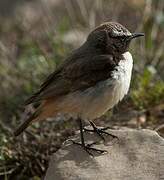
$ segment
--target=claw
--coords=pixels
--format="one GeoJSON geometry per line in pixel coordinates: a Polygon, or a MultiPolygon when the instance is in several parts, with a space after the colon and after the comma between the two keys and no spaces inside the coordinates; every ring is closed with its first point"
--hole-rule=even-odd
{"type": "Polygon", "coordinates": [[[117,138],[118,140],[118,137],[105,131],[106,130],[110,128],[110,127],[101,128],[97,128],[95,124],[94,123],[90,121],[90,123],[93,128],[92,130],[90,129],[88,129],[84,128],[84,131],[88,132],[92,132],[97,133],[98,136],[104,141],[105,141],[105,139],[103,135],[104,134],[108,135],[114,138],[117,138]]]}
{"type": "Polygon", "coordinates": [[[108,153],[107,152],[106,150],[97,149],[92,147],[91,146],[97,143],[95,142],[94,142],[90,144],[85,144],[87,145],[80,143],[76,142],[73,140],[68,140],[70,141],[74,144],[75,144],[82,147],[87,153],[93,157],[95,156],[89,151],[94,151],[100,154],[108,153]]]}

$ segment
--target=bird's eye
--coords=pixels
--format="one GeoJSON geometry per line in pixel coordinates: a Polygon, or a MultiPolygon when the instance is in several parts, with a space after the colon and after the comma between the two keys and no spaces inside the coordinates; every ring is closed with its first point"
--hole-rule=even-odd
{"type": "Polygon", "coordinates": [[[117,30],[119,33],[124,31],[121,29],[117,29],[117,30]]]}
{"type": "Polygon", "coordinates": [[[117,38],[118,37],[110,33],[108,33],[108,36],[113,39],[117,38]]]}
{"type": "Polygon", "coordinates": [[[126,40],[126,36],[122,36],[121,39],[122,43],[123,42],[126,40]]]}

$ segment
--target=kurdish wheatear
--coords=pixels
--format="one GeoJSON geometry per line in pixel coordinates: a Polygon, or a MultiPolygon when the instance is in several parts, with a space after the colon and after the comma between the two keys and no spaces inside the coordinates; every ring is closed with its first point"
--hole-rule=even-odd
{"type": "Polygon", "coordinates": [[[40,105],[32,115],[32,116],[22,123],[14,133],[17,136],[33,122],[45,119],[49,117],[53,117],[60,113],[69,114],[77,119],[79,123],[81,135],[81,143],[76,143],[84,148],[88,152],[91,150],[95,150],[101,153],[105,151],[102,150],[93,148],[93,147],[86,145],[84,141],[82,120],[89,120],[93,128],[91,131],[96,132],[100,137],[104,139],[103,134],[110,134],[104,131],[106,129],[100,129],[91,121],[99,117],[123,99],[123,98],[128,92],[130,84],[133,64],[132,56],[127,50],[132,39],[145,35],[142,33],[130,33],[125,27],[118,23],[114,22],[106,22],[94,29],[89,35],[87,39],[82,46],[72,52],[68,58],[64,62],[56,71],[49,75],[45,81],[41,86],[39,91],[26,101],[26,104],[40,102],[40,105]]]}

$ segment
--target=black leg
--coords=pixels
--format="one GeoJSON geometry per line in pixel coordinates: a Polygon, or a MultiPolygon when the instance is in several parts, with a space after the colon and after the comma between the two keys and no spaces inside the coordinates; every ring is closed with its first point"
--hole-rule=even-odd
{"type": "Polygon", "coordinates": [[[107,151],[99,149],[98,149],[91,147],[93,145],[97,143],[94,142],[90,144],[85,144],[83,130],[83,126],[81,118],[78,118],[77,120],[79,125],[80,131],[81,143],[78,143],[72,140],[71,140],[73,143],[74,144],[81,146],[86,152],[92,156],[94,155],[89,151],[96,151],[96,152],[101,154],[107,152],[107,151]]]}
{"type": "Polygon", "coordinates": [[[78,121],[80,130],[81,142],[83,146],[85,146],[84,137],[83,130],[83,126],[81,118],[78,118],[78,121]]]}
{"type": "Polygon", "coordinates": [[[101,128],[97,128],[97,127],[91,120],[90,123],[93,128],[93,130],[84,128],[84,130],[88,132],[92,132],[97,133],[98,136],[104,141],[105,141],[105,139],[103,135],[104,134],[109,135],[114,138],[117,138],[118,140],[118,137],[105,131],[105,130],[109,129],[109,127],[101,128]]]}

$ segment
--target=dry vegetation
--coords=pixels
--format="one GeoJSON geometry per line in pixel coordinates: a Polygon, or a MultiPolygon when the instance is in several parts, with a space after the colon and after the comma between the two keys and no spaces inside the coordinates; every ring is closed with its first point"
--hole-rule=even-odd
{"type": "Polygon", "coordinates": [[[29,107],[25,110],[23,103],[25,99],[35,91],[46,76],[56,68],[72,49],[77,47],[85,38],[88,32],[97,25],[105,21],[117,21],[125,25],[132,31],[141,31],[146,33],[145,40],[139,40],[133,43],[131,47],[135,64],[131,89],[129,94],[122,103],[99,120],[95,122],[100,125],[108,125],[113,127],[126,126],[134,128],[143,128],[160,129],[164,123],[164,52],[164,13],[164,0],[158,0],[90,0],[47,0],[46,2],[42,0],[34,1],[13,1],[11,4],[4,0],[0,4],[0,81],[0,120],[0,179],[24,180],[28,179],[38,180],[43,177],[48,164],[48,159],[50,155],[58,149],[63,141],[69,136],[74,134],[76,128],[76,124],[74,120],[63,117],[55,121],[51,120],[31,126],[24,134],[17,138],[12,137],[12,130],[31,113],[35,107],[29,107]]]}

